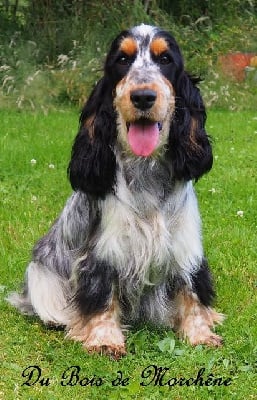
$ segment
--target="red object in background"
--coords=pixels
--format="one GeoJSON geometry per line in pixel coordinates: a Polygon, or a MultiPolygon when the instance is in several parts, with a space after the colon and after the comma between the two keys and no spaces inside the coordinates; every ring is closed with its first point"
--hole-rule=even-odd
{"type": "Polygon", "coordinates": [[[243,81],[245,78],[245,67],[250,65],[250,60],[256,55],[253,53],[230,53],[232,54],[227,54],[219,57],[218,61],[224,74],[224,75],[229,76],[239,81],[243,81]]]}

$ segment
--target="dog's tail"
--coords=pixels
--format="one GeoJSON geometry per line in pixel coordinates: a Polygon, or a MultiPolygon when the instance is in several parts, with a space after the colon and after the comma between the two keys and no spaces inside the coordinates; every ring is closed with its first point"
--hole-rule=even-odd
{"type": "Polygon", "coordinates": [[[35,315],[35,312],[32,305],[29,297],[27,288],[25,283],[23,291],[20,293],[14,292],[10,293],[8,297],[6,299],[9,303],[19,310],[23,314],[32,316],[35,315]]]}

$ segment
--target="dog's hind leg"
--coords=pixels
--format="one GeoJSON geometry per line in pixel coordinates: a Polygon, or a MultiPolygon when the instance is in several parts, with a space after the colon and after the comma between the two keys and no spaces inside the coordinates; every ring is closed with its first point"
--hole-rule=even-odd
{"type": "Polygon", "coordinates": [[[21,294],[15,293],[10,294],[7,300],[24,314],[31,315],[37,315],[45,324],[49,325],[64,326],[68,325],[72,316],[72,311],[68,306],[70,292],[69,281],[62,279],[59,275],[52,272],[44,266],[35,262],[31,262],[28,266],[26,273],[26,279],[23,291],[21,294]]]}

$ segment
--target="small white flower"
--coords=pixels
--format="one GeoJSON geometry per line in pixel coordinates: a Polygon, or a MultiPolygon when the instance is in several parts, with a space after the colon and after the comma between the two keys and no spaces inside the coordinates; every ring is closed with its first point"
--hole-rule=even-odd
{"type": "Polygon", "coordinates": [[[31,202],[36,202],[37,201],[37,197],[33,195],[31,197],[31,202]]]}
{"type": "Polygon", "coordinates": [[[60,66],[67,64],[68,60],[69,62],[69,58],[68,56],[64,54],[60,54],[59,56],[58,54],[57,61],[60,66]]]}
{"type": "Polygon", "coordinates": [[[242,210],[238,210],[236,215],[239,217],[243,217],[244,216],[244,212],[242,210]]]}
{"type": "Polygon", "coordinates": [[[54,169],[55,168],[54,164],[50,164],[48,165],[49,169],[54,169]]]}
{"type": "Polygon", "coordinates": [[[34,165],[38,162],[34,159],[31,159],[30,161],[31,165],[34,165]]]}
{"type": "Polygon", "coordinates": [[[216,189],[215,188],[211,188],[210,190],[209,188],[209,192],[213,194],[216,193],[216,189]]]}

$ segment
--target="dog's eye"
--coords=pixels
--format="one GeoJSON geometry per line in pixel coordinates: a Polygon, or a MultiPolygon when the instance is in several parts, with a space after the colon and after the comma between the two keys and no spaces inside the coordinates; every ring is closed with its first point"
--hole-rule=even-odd
{"type": "Polygon", "coordinates": [[[121,65],[126,66],[127,66],[131,65],[133,61],[132,57],[124,54],[123,54],[119,56],[116,62],[121,65]]]}
{"type": "Polygon", "coordinates": [[[172,58],[171,55],[166,52],[161,54],[160,54],[157,60],[159,64],[163,65],[167,65],[171,63],[172,62],[172,58]]]}

